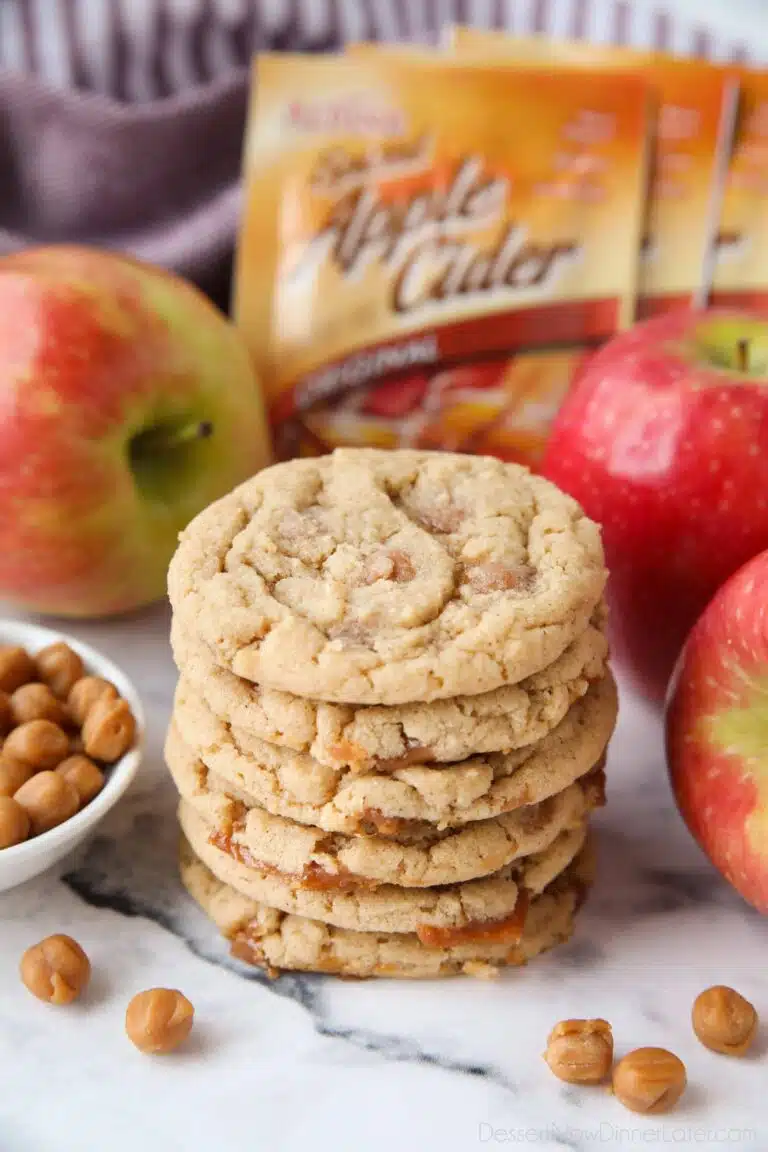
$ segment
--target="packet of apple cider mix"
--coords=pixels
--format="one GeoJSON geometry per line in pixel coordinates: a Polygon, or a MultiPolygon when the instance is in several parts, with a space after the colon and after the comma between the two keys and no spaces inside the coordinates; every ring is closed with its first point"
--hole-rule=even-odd
{"type": "Polygon", "coordinates": [[[711,300],[713,304],[738,307],[768,307],[768,73],[745,70],[740,70],[741,96],[735,143],[727,177],[717,242],[711,300]]]}
{"type": "Polygon", "coordinates": [[[358,58],[268,55],[258,58],[246,148],[246,206],[236,274],[235,314],[264,378],[279,455],[318,454],[340,444],[442,447],[528,458],[540,453],[549,416],[542,418],[537,362],[549,361],[564,390],[583,351],[608,338],[632,319],[644,198],[648,92],[644,80],[628,74],[544,73],[427,62],[380,53],[358,58]],[[508,354],[525,351],[518,365],[508,354]]]}
{"type": "Polygon", "coordinates": [[[601,69],[627,69],[644,74],[651,87],[654,101],[650,182],[638,288],[638,318],[684,305],[705,303],[713,274],[713,258],[733,140],[739,85],[734,72],[699,60],[684,59],[622,47],[531,37],[515,37],[503,33],[456,27],[449,30],[447,46],[461,57],[475,61],[502,60],[520,66],[601,69]]]}

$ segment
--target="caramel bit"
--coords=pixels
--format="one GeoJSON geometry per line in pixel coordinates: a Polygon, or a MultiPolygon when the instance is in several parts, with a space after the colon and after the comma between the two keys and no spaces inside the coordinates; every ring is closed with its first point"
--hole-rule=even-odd
{"type": "Polygon", "coordinates": [[[398,583],[403,583],[408,582],[414,578],[416,574],[416,570],[409,555],[401,550],[392,550],[389,554],[389,558],[393,566],[391,578],[398,583]]]}
{"type": "Polygon", "coordinates": [[[378,887],[378,883],[345,870],[330,872],[324,869],[315,861],[311,861],[301,873],[288,872],[257,858],[246,846],[236,842],[231,834],[218,829],[209,834],[209,843],[244,865],[257,871],[294,883],[308,891],[346,891],[364,888],[371,889],[378,887]]]}
{"type": "Polygon", "coordinates": [[[77,941],[65,934],[56,934],[46,938],[25,951],[20,962],[20,976],[27,989],[41,1001],[57,1005],[66,1005],[78,998],[88,985],[91,974],[91,965],[87,955],[77,941]]]}
{"type": "Polygon", "coordinates": [[[606,1020],[599,1019],[572,1019],[560,1021],[550,1033],[544,1058],[554,1075],[567,1083],[594,1084],[606,1080],[611,1073],[614,1046],[611,1026],[606,1020]]]}
{"type": "Polygon", "coordinates": [[[533,577],[533,571],[528,565],[506,565],[500,562],[489,562],[485,564],[472,566],[467,571],[468,580],[473,591],[480,593],[488,593],[496,591],[524,590],[530,583],[533,577]]]}
{"type": "Polygon", "coordinates": [[[247,816],[248,809],[243,802],[230,796],[227,796],[231,806],[230,810],[231,830],[232,832],[243,825],[247,816]]]}
{"type": "Polygon", "coordinates": [[[431,763],[435,761],[435,756],[432,750],[425,746],[416,745],[408,749],[401,757],[375,761],[375,768],[377,772],[386,773],[393,773],[401,769],[416,765],[431,763]]]}
{"type": "Polygon", "coordinates": [[[139,993],[129,1002],[125,1017],[125,1030],[128,1037],[137,1048],[146,1054],[156,1055],[167,1054],[173,1051],[187,1039],[192,1029],[194,1018],[194,1007],[178,989],[154,988],[139,993]]]}
{"type": "Polygon", "coordinates": [[[267,967],[263,951],[260,945],[258,938],[246,929],[242,929],[235,934],[230,943],[230,953],[232,957],[245,963],[261,967],[267,967]]]}
{"type": "Polygon", "coordinates": [[[70,646],[63,642],[56,642],[38,652],[34,658],[39,680],[47,684],[55,696],[65,700],[75,682],[84,675],[84,668],[82,659],[70,646]]]}
{"type": "Polygon", "coordinates": [[[676,1055],[665,1049],[654,1047],[643,1047],[628,1053],[616,1066],[613,1073],[613,1094],[629,1110],[638,1113],[660,1114],[670,1111],[680,1099],[686,1087],[687,1078],[685,1065],[676,1055]]]}
{"type": "Polygon", "coordinates": [[[0,751],[0,797],[11,797],[35,774],[35,768],[31,765],[22,761],[11,758],[0,751]]]}
{"type": "MultiPolygon", "coordinates": [[[[377,882],[350,872],[344,869],[334,873],[323,869],[321,865],[315,861],[311,861],[297,878],[304,888],[311,891],[348,891],[364,889],[371,890],[379,886],[377,882]]],[[[294,879],[293,874],[277,873],[279,874],[294,879]]]]}
{"type": "Polygon", "coordinates": [[[420,821],[397,817],[388,817],[378,809],[366,808],[362,813],[359,826],[359,832],[363,835],[380,835],[386,837],[396,837],[412,829],[418,829],[422,826],[420,821]]]}
{"type": "Polygon", "coordinates": [[[9,696],[22,685],[34,679],[35,675],[35,666],[31,657],[22,647],[10,645],[0,645],[0,690],[9,696]]]}
{"type": "Polygon", "coordinates": [[[757,1031],[758,1019],[754,1006],[736,991],[728,986],[717,985],[704,990],[695,1000],[692,1011],[692,1022],[694,1031],[701,1043],[713,1051],[728,1055],[742,1056],[753,1043],[757,1031]]]}
{"type": "Polygon", "coordinates": [[[476,920],[460,927],[439,927],[431,925],[419,925],[416,930],[419,941],[427,948],[449,948],[466,944],[517,944],[523,936],[529,904],[529,896],[524,890],[520,890],[514,911],[507,917],[495,920],[476,920]]]}
{"type": "Polygon", "coordinates": [[[264,871],[264,865],[255,858],[248,848],[234,841],[233,834],[237,829],[233,828],[231,833],[216,828],[211,832],[208,839],[210,844],[245,866],[264,871]]]}
{"type": "Polygon", "coordinates": [[[381,580],[390,580],[396,583],[405,583],[411,581],[416,576],[416,570],[409,555],[401,550],[394,549],[389,551],[376,553],[367,560],[363,572],[363,583],[369,585],[381,580]]]}
{"type": "Polygon", "coordinates": [[[0,689],[0,742],[14,726],[14,715],[12,705],[11,696],[0,689]]]}
{"type": "MultiPolygon", "coordinates": [[[[16,690],[10,698],[11,727],[18,726],[33,720],[44,719],[62,727],[68,726],[70,718],[65,707],[46,684],[29,682],[16,690]]],[[[0,731],[3,725],[3,706],[0,698],[0,731]]]]}
{"type": "Polygon", "coordinates": [[[341,766],[345,765],[355,772],[368,771],[370,764],[370,758],[364,748],[344,738],[330,748],[330,754],[333,761],[341,766]]]}
{"type": "Polygon", "coordinates": [[[90,802],[103,788],[105,781],[104,775],[94,762],[82,755],[73,755],[62,761],[56,768],[56,772],[64,777],[76,790],[80,799],[80,803],[84,805],[90,802]]]}
{"type": "Polygon", "coordinates": [[[414,518],[429,531],[438,534],[448,534],[456,531],[460,526],[464,518],[461,510],[451,503],[440,504],[416,511],[414,518]]]}
{"type": "Polygon", "coordinates": [[[136,731],[136,722],[127,701],[119,697],[113,701],[106,695],[102,695],[90,709],[86,717],[81,733],[85,752],[88,756],[106,763],[113,763],[125,754],[134,742],[136,731]]]}
{"type": "Polygon", "coordinates": [[[338,641],[342,648],[365,647],[370,647],[370,633],[359,624],[352,621],[332,626],[329,630],[328,635],[331,640],[338,641]]]}

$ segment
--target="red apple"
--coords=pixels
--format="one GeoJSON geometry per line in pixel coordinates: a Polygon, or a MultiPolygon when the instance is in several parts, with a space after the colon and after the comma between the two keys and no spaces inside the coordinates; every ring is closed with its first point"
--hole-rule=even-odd
{"type": "Polygon", "coordinates": [[[156,268],[96,250],[54,246],[28,251],[0,260],[0,598],[31,610],[73,616],[102,615],[134,608],[164,595],[166,570],[179,530],[202,508],[266,463],[267,448],[261,398],[242,339],[224,317],[191,285],[156,268]]]}
{"type": "Polygon", "coordinates": [[[768,912],[768,550],[740,569],[717,593],[693,629],[685,645],[671,685],[666,725],[668,762],[674,793],[687,826],[713,863],[744,898],[763,912],[768,912]]]}
{"type": "Polygon", "coordinates": [[[578,499],[590,515],[602,524],[608,565],[615,653],[634,674],[637,686],[648,695],[660,700],[684,637],[716,590],[737,568],[768,545],[768,317],[712,309],[704,312],[679,311],[652,319],[622,334],[590,357],[561,408],[546,453],[543,472],[578,499]]]}

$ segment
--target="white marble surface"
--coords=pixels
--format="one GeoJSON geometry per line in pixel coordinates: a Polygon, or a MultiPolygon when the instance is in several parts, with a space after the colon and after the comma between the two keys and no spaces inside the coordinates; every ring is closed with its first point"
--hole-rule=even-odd
{"type": "Polygon", "coordinates": [[[72,629],[119,661],[140,686],[149,716],[148,756],[135,786],[85,852],[63,869],[0,898],[0,1152],[300,1152],[382,1152],[428,1150],[463,1152],[512,1145],[548,1150],[680,1144],[710,1148],[768,1149],[768,925],[727,888],[694,847],[676,813],[668,790],[658,720],[625,693],[609,763],[609,807],[598,817],[601,876],[569,946],[492,984],[467,979],[416,985],[289,976],[273,982],[228,960],[225,945],[183,892],[176,878],[174,798],[159,755],[174,682],[164,607],[121,621],[72,629]],[[613,1023],[619,1053],[641,1044],[668,1045],[687,1062],[691,1084],[684,1102],[672,1116],[646,1119],[629,1114],[603,1090],[576,1090],[554,1080],[540,1057],[548,1031],[557,1018],[601,1014],[613,1023]],[[765,1036],[754,1057],[735,1062],[704,1051],[689,1031],[690,1004],[699,990],[714,982],[731,983],[753,1000],[765,1018],[765,1036]],[[57,1010],[34,1001],[18,981],[17,966],[24,947],[55,930],[70,932],[88,949],[96,973],[83,1003],[57,1010]],[[197,1007],[194,1042],[170,1059],[149,1059],[134,1051],[122,1032],[125,1003],[135,991],[157,984],[179,986],[197,1007]]]}

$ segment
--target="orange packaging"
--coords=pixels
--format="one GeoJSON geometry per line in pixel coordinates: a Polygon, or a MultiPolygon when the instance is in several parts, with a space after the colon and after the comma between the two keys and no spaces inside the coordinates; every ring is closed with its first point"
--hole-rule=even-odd
{"type": "Polygon", "coordinates": [[[741,97],[734,149],[727,177],[717,243],[711,303],[722,305],[768,307],[768,73],[744,70],[740,72],[741,97]]]}
{"type": "Polygon", "coordinates": [[[582,349],[601,343],[632,319],[644,199],[647,93],[644,81],[628,74],[546,73],[429,62],[382,53],[355,57],[262,56],[257,62],[246,148],[246,205],[236,275],[235,314],[263,376],[280,455],[318,453],[340,444],[448,447],[534,460],[540,453],[552,409],[552,397],[541,393],[535,363],[547,361],[546,388],[566,389],[582,349]],[[510,363],[509,353],[527,352],[510,363]]]}
{"type": "MultiPolygon", "coordinates": [[[[486,61],[501,60],[519,66],[601,69],[640,71],[650,83],[655,103],[651,173],[638,290],[638,317],[644,317],[676,306],[705,303],[711,285],[714,253],[733,138],[739,84],[734,72],[699,60],[682,59],[615,46],[524,37],[467,28],[450,29],[448,44],[461,58],[486,61]]],[[[768,115],[764,125],[768,142],[768,115]]]]}

